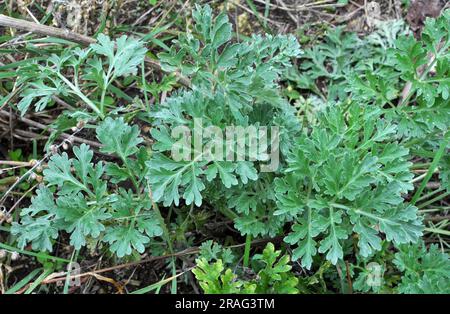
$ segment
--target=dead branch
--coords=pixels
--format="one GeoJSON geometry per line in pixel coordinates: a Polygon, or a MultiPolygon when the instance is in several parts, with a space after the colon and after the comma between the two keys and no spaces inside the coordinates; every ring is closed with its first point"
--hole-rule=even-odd
{"type": "MultiPolygon", "coordinates": [[[[9,27],[26,31],[41,35],[55,37],[63,39],[77,43],[82,45],[87,46],[98,41],[94,38],[58,28],[39,24],[21,19],[14,18],[0,14],[0,26],[9,27]]],[[[161,65],[157,60],[153,60],[145,56],[145,62],[153,69],[158,71],[162,71],[161,65]]],[[[179,82],[186,87],[190,87],[191,83],[189,79],[183,76],[179,73],[175,73],[177,77],[179,82]]]]}
{"type": "Polygon", "coordinates": [[[0,14],[0,25],[6,27],[14,28],[42,35],[61,38],[84,45],[89,45],[97,41],[93,38],[65,30],[49,26],[39,24],[22,19],[18,19],[7,16],[0,14]]]}
{"type": "MultiPolygon", "coordinates": [[[[74,142],[83,143],[84,143],[91,146],[92,147],[100,148],[101,147],[100,143],[88,140],[74,136],[64,133],[63,132],[60,136],[64,138],[64,139],[68,139],[71,138],[74,142]]],[[[45,125],[30,119],[23,117],[18,117],[18,120],[32,126],[42,130],[46,130],[50,132],[54,130],[45,125]]],[[[6,111],[2,110],[0,110],[0,116],[11,117],[11,114],[6,111]]]]}

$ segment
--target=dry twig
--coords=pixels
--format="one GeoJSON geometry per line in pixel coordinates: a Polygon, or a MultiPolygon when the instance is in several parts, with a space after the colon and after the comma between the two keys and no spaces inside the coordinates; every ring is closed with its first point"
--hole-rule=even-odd
{"type": "MultiPolygon", "coordinates": [[[[18,19],[7,16],[0,14],[0,26],[9,27],[18,29],[42,35],[60,38],[80,44],[86,46],[87,46],[98,41],[94,38],[58,28],[39,24],[28,21],[22,19],[18,19]]],[[[145,62],[153,69],[158,71],[162,71],[161,64],[157,61],[146,57],[145,62]]],[[[188,87],[191,85],[190,80],[179,73],[175,73],[180,83],[188,87]]]]}

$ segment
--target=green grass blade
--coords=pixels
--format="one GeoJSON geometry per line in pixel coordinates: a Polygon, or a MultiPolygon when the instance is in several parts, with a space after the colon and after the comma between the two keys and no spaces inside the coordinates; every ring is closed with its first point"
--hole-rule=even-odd
{"type": "Polygon", "coordinates": [[[25,292],[25,294],[30,294],[41,284],[43,280],[53,272],[53,270],[51,267],[50,269],[44,270],[40,276],[35,280],[25,292]]]}
{"type": "Polygon", "coordinates": [[[432,162],[430,166],[426,175],[422,181],[418,189],[414,195],[411,201],[411,204],[414,205],[417,201],[421,195],[426,186],[426,185],[431,178],[434,172],[437,167],[440,160],[443,156],[444,154],[449,141],[450,133],[449,131],[444,137],[441,143],[439,148],[436,152],[432,162]]]}
{"type": "Polygon", "coordinates": [[[27,255],[43,259],[51,260],[53,261],[66,263],[70,263],[70,260],[53,256],[43,253],[37,253],[25,250],[20,249],[0,242],[0,248],[4,249],[11,252],[16,252],[27,255]]]}
{"type": "Polygon", "coordinates": [[[174,280],[178,277],[184,274],[187,271],[183,272],[174,276],[172,276],[166,279],[164,279],[158,282],[148,286],[135,291],[130,294],[144,294],[152,291],[155,290],[159,291],[160,288],[166,284],[173,281],[174,280]]]}
{"type": "Polygon", "coordinates": [[[36,277],[36,276],[42,269],[43,268],[39,268],[35,269],[24,278],[21,280],[16,284],[5,292],[5,294],[14,294],[36,277]]]}

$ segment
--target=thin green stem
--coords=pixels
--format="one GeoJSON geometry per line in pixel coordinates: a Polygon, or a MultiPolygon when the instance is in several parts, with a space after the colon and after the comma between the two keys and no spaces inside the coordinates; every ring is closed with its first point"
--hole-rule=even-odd
{"type": "Polygon", "coordinates": [[[144,97],[147,110],[148,114],[150,111],[150,105],[149,101],[148,96],[146,85],[145,76],[145,67],[144,60],[142,60],[141,67],[142,84],[143,88],[144,97]]]}
{"type": "Polygon", "coordinates": [[[428,162],[426,163],[416,163],[411,166],[410,169],[421,169],[429,167],[432,164],[428,162]]]}
{"type": "MultiPolygon", "coordinates": [[[[149,195],[151,200],[154,211],[162,229],[163,233],[163,238],[167,244],[169,251],[172,256],[172,275],[176,277],[176,268],[175,261],[174,252],[170,235],[169,230],[161,213],[157,204],[152,199],[150,187],[148,186],[149,191],[149,195]]],[[[172,285],[171,290],[172,294],[176,294],[177,289],[176,288],[177,283],[175,279],[173,282],[172,280],[172,285]]]]}
{"type": "Polygon", "coordinates": [[[106,95],[106,89],[105,87],[102,91],[100,102],[100,110],[103,115],[104,113],[104,103],[106,95]]]}
{"type": "Polygon", "coordinates": [[[450,192],[447,192],[440,195],[439,195],[432,199],[428,201],[417,205],[418,208],[420,209],[432,204],[440,200],[445,198],[450,195],[450,192]]]}
{"type": "Polygon", "coordinates": [[[440,234],[448,236],[450,236],[450,231],[440,229],[436,228],[424,228],[424,231],[433,233],[440,234]]]}
{"type": "Polygon", "coordinates": [[[442,140],[439,148],[436,152],[435,154],[432,162],[425,177],[421,183],[421,184],[414,195],[411,201],[411,204],[414,205],[417,201],[421,195],[427,184],[431,178],[437,167],[440,160],[443,156],[444,154],[449,141],[450,133],[450,132],[447,132],[442,140]]]}
{"type": "Polygon", "coordinates": [[[441,192],[445,190],[445,188],[441,187],[441,188],[434,190],[420,197],[417,201],[419,202],[427,199],[435,195],[436,194],[441,192]]]}
{"type": "Polygon", "coordinates": [[[138,181],[137,181],[135,177],[134,172],[131,167],[130,167],[126,158],[122,158],[123,161],[126,168],[130,178],[136,190],[136,194],[137,193],[139,197],[141,194],[138,181]]]}
{"type": "Polygon", "coordinates": [[[74,85],[68,80],[61,74],[61,73],[57,72],[56,73],[61,80],[82,100],[102,119],[105,117],[102,111],[87,97],[74,85]]]}
{"type": "Polygon", "coordinates": [[[246,268],[249,266],[249,261],[251,245],[252,240],[252,236],[249,234],[247,234],[246,237],[245,247],[244,254],[243,263],[243,267],[246,268]]]}

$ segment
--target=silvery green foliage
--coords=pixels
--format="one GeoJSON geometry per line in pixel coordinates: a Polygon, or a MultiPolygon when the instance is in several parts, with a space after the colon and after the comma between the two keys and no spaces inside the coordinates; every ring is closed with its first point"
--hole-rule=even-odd
{"type": "Polygon", "coordinates": [[[151,201],[146,197],[136,198],[133,191],[120,188],[116,191],[108,189],[107,181],[116,182],[127,180],[138,180],[145,175],[145,161],[148,157],[146,151],[135,147],[142,141],[136,126],[130,127],[121,119],[108,118],[97,127],[97,137],[103,145],[102,151],[117,155],[122,161],[121,166],[112,161],[105,164],[101,161],[93,164],[93,152],[86,143],[73,148],[74,158],[69,158],[67,153],[52,155],[44,172],[44,185],[39,188],[29,207],[22,210],[20,222],[12,225],[12,233],[18,236],[18,244],[22,248],[31,243],[33,250],[42,251],[53,251],[53,240],[57,239],[59,232],[64,231],[70,234],[70,244],[78,250],[90,243],[101,241],[109,243],[111,252],[116,253],[119,258],[131,254],[134,250],[142,254],[151,238],[162,235],[162,230],[151,206],[151,201]]]}
{"type": "MultiPolygon", "coordinates": [[[[276,179],[278,215],[290,215],[294,221],[291,233],[284,239],[287,243],[297,246],[293,252],[293,259],[301,259],[302,265],[310,269],[316,256],[321,253],[334,264],[344,258],[346,245],[356,236],[358,248],[357,255],[365,259],[380,249],[384,238],[396,246],[417,242],[421,235],[423,227],[417,208],[405,201],[403,196],[413,189],[410,158],[427,149],[432,151],[425,158],[431,157],[448,134],[450,103],[448,89],[449,54],[450,40],[448,32],[450,13],[447,9],[438,20],[427,19],[422,40],[417,40],[411,35],[402,35],[385,47],[384,63],[371,59],[371,69],[357,68],[359,57],[342,58],[350,53],[350,44],[356,46],[355,51],[365,52],[361,45],[362,40],[352,35],[344,35],[338,30],[330,33],[326,43],[306,52],[306,61],[301,63],[309,80],[314,73],[329,80],[330,85],[338,86],[346,92],[340,96],[352,99],[339,104],[330,104],[298,139],[297,146],[288,157],[284,177],[276,179]],[[401,97],[400,93],[407,82],[412,83],[408,94],[401,97]],[[332,64],[333,71],[329,72],[322,66],[328,62],[332,64]],[[430,65],[429,52],[434,52],[435,57],[430,65]],[[399,98],[398,106],[392,102],[399,98]],[[330,52],[337,49],[337,56],[330,52]]],[[[443,185],[447,186],[448,159],[444,157],[440,162],[440,175],[443,185]]],[[[305,77],[287,77],[305,83],[305,77]]]]}
{"type": "Polygon", "coordinates": [[[424,244],[422,243],[414,246],[401,246],[399,252],[395,254],[394,264],[403,274],[401,281],[398,287],[399,293],[418,294],[434,294],[439,293],[446,294],[450,293],[450,258],[448,254],[442,252],[437,245],[433,244],[427,250],[424,244]]]}
{"type": "Polygon", "coordinates": [[[396,127],[381,117],[382,111],[374,107],[361,107],[356,104],[332,106],[320,114],[319,121],[310,134],[305,134],[297,140],[297,145],[288,157],[284,177],[275,179],[275,187],[278,209],[275,214],[291,217],[294,221],[291,233],[284,238],[287,243],[297,246],[293,252],[293,259],[301,259],[303,267],[310,268],[315,254],[322,253],[334,264],[344,256],[343,243],[355,233],[358,237],[359,254],[364,257],[371,255],[373,251],[381,249],[381,233],[387,240],[397,244],[416,242],[421,235],[423,227],[416,208],[404,202],[402,195],[413,189],[411,182],[413,175],[408,168],[412,165],[408,160],[408,150],[395,141],[396,127]]]}
{"type": "Polygon", "coordinates": [[[293,135],[299,127],[292,110],[279,94],[278,80],[283,70],[291,66],[290,59],[300,54],[299,46],[294,36],[253,36],[250,40],[239,43],[232,43],[231,25],[226,14],[221,14],[213,19],[210,6],[201,7],[197,5],[193,14],[194,22],[194,33],[181,34],[172,46],[170,51],[159,55],[164,70],[171,71],[178,71],[191,78],[192,86],[191,90],[183,90],[173,95],[164,103],[155,109],[152,115],[158,128],[153,129],[152,134],[156,141],[152,148],[158,151],[147,164],[149,168],[148,178],[155,201],[161,202],[166,206],[173,204],[178,205],[182,199],[188,205],[193,203],[197,206],[202,205],[206,188],[217,181],[222,183],[218,189],[228,189],[232,187],[250,184],[258,179],[258,163],[249,161],[207,161],[194,157],[189,161],[175,161],[168,155],[175,141],[170,135],[170,131],[179,126],[185,126],[191,130],[194,130],[194,119],[201,119],[203,128],[214,125],[223,130],[225,126],[276,125],[281,121],[281,136],[286,137],[291,130],[293,135]]]}
{"type": "MultiPolygon", "coordinates": [[[[73,49],[48,59],[46,65],[35,64],[22,70],[19,82],[25,87],[19,107],[24,114],[32,104],[42,111],[52,100],[52,95],[87,101],[78,81],[65,81],[60,70],[70,66],[76,75],[82,68],[84,87],[100,86],[91,96],[97,99],[89,105],[101,120],[95,130],[102,153],[115,155],[116,159],[108,162],[95,161],[93,151],[85,144],[73,147],[72,158],[65,152],[51,157],[44,172],[44,184],[39,187],[29,206],[21,211],[19,222],[13,223],[11,230],[21,248],[29,244],[37,251],[51,251],[58,236],[63,232],[69,233],[71,243],[77,250],[92,244],[101,243],[119,257],[143,252],[155,238],[162,235],[163,227],[153,208],[153,201],[168,207],[188,205],[218,210],[227,215],[241,234],[255,237],[283,235],[285,243],[292,247],[292,258],[308,269],[327,260],[334,264],[342,263],[347,256],[366,262],[391,244],[399,251],[395,256],[395,264],[404,275],[399,286],[399,292],[420,292],[435,291],[448,284],[448,256],[439,253],[434,245],[428,251],[410,243],[418,243],[424,227],[416,206],[405,201],[405,195],[413,191],[411,161],[419,144],[433,153],[449,130],[449,10],[439,20],[427,20],[423,39],[419,41],[409,36],[400,36],[395,42],[382,40],[383,59],[372,60],[371,68],[354,68],[359,62],[345,59],[354,44],[362,60],[366,55],[359,39],[336,30],[320,48],[307,50],[300,68],[308,75],[307,90],[315,79],[325,79],[340,88],[330,89],[329,97],[340,101],[320,102],[323,106],[302,126],[296,111],[280,94],[280,79],[291,68],[291,60],[303,55],[294,36],[253,35],[249,40],[238,42],[232,41],[232,28],[225,13],[213,18],[210,6],[195,7],[193,32],[182,33],[167,52],[158,55],[164,70],[178,72],[190,78],[191,87],[174,92],[161,104],[153,106],[149,115],[153,124],[151,135],[154,141],[151,154],[144,145],[137,125],[129,125],[124,118],[112,118],[118,111],[110,113],[97,103],[114,80],[134,73],[147,52],[140,41],[125,37],[113,41],[103,35],[88,49],[73,49]],[[169,133],[181,125],[193,131],[195,119],[202,119],[203,127],[216,126],[221,129],[231,125],[279,126],[280,130],[280,168],[270,174],[259,171],[260,161],[209,161],[197,159],[176,162],[169,153],[176,141],[169,133]],[[413,84],[404,104],[396,105],[401,88],[408,80],[413,84]],[[428,52],[435,52],[435,61],[421,77],[416,71],[428,62],[428,52]],[[325,66],[330,59],[334,71],[330,74],[325,66]],[[33,81],[31,75],[36,69],[40,74],[33,81]]],[[[245,292],[266,292],[255,285],[236,281],[234,273],[222,264],[233,259],[232,254],[209,242],[201,246],[203,258],[198,260],[197,277],[205,291],[245,292]]],[[[264,288],[278,286],[274,291],[296,292],[297,281],[289,274],[288,258],[269,245],[262,255],[254,258],[265,264],[260,278],[267,281],[264,288]]],[[[439,163],[439,177],[444,187],[448,187],[449,173],[448,159],[446,155],[439,163]]],[[[374,57],[369,51],[366,58],[374,57]]]]}

